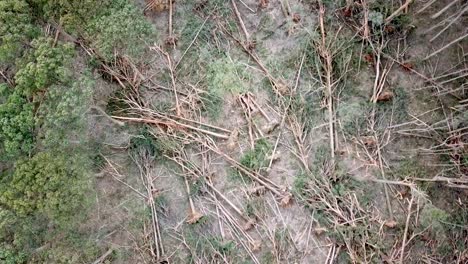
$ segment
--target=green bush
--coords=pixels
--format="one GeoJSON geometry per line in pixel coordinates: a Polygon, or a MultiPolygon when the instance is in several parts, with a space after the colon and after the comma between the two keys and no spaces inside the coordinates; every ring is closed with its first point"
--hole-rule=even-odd
{"type": "Polygon", "coordinates": [[[422,229],[428,229],[429,233],[433,236],[438,239],[439,242],[443,242],[446,236],[446,231],[441,222],[446,222],[449,217],[449,214],[443,210],[440,209],[431,204],[426,204],[420,213],[420,218],[419,218],[422,229]]]}
{"type": "Polygon", "coordinates": [[[203,96],[204,109],[211,118],[215,119],[219,117],[222,111],[224,100],[224,94],[229,93],[238,94],[246,91],[245,85],[238,75],[241,70],[240,63],[230,60],[228,57],[224,56],[220,58],[212,61],[208,66],[206,77],[207,87],[207,92],[203,96]]]}
{"type": "Polygon", "coordinates": [[[267,166],[269,161],[267,157],[270,153],[272,148],[271,144],[265,139],[259,139],[255,144],[254,149],[249,151],[245,153],[243,157],[241,158],[240,163],[244,166],[250,169],[257,170],[267,166]]]}

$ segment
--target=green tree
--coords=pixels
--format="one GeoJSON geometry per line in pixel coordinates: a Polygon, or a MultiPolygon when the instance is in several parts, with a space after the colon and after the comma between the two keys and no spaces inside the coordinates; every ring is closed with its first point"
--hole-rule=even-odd
{"type": "Polygon", "coordinates": [[[65,224],[70,222],[76,212],[84,206],[85,196],[85,192],[87,188],[87,179],[82,161],[81,157],[74,155],[67,155],[60,153],[40,152],[30,159],[19,160],[15,165],[16,169],[10,176],[4,178],[1,185],[0,204],[20,217],[25,217],[33,215],[37,213],[45,215],[51,220],[59,224],[65,224]]]}
{"type": "Polygon", "coordinates": [[[60,44],[54,45],[54,40],[50,38],[37,38],[32,41],[31,44],[32,49],[22,58],[19,64],[19,69],[15,76],[16,85],[17,85],[16,89],[20,89],[24,95],[29,97],[34,96],[36,92],[44,90],[53,83],[63,83],[69,81],[71,78],[71,71],[68,69],[74,54],[74,50],[72,44],[60,44]]]}
{"type": "Polygon", "coordinates": [[[98,1],[94,0],[29,0],[29,1],[39,16],[46,20],[54,20],[62,25],[69,33],[78,31],[88,21],[108,6],[111,1],[107,0],[102,0],[98,1]]]}
{"type": "Polygon", "coordinates": [[[132,4],[125,0],[115,0],[110,7],[106,9],[98,16],[90,21],[86,33],[88,39],[92,40],[92,44],[101,54],[107,60],[112,60],[115,51],[121,54],[129,55],[133,57],[139,57],[143,52],[147,45],[144,41],[150,41],[155,34],[154,27],[143,17],[141,12],[132,4]]]}
{"type": "Polygon", "coordinates": [[[69,85],[65,86],[61,85],[54,85],[49,88],[45,99],[39,108],[36,123],[39,128],[39,135],[42,145],[50,149],[62,149],[67,146],[70,137],[82,144],[86,141],[86,133],[85,114],[91,104],[94,81],[85,74],[69,85]]]}
{"type": "Polygon", "coordinates": [[[37,31],[37,29],[32,23],[31,11],[28,4],[23,0],[2,0],[0,3],[0,62],[7,62],[18,56],[24,45],[28,43],[30,38],[34,36],[37,31]]]}
{"type": "Polygon", "coordinates": [[[35,144],[35,110],[37,106],[42,100],[47,87],[56,83],[66,84],[70,83],[71,77],[71,72],[69,66],[73,53],[73,49],[70,45],[62,44],[53,45],[53,40],[49,38],[39,38],[32,41],[31,45],[32,49],[25,54],[18,65],[19,69],[15,76],[16,86],[14,89],[9,89],[2,85],[3,95],[6,99],[4,103],[0,103],[0,143],[3,147],[5,153],[8,158],[15,157],[30,153],[35,144]]]}
{"type": "Polygon", "coordinates": [[[29,153],[34,145],[34,115],[33,111],[34,107],[27,99],[16,91],[11,95],[9,96],[6,103],[0,104],[0,144],[2,144],[5,155],[1,155],[7,158],[16,157],[20,155],[29,153]]]}

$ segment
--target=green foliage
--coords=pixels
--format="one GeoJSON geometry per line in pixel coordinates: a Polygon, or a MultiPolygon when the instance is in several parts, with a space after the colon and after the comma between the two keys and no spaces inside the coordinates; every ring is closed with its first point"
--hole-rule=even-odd
{"type": "MultiPolygon", "coordinates": [[[[11,221],[7,221],[7,226],[1,224],[3,219],[0,215],[0,235],[4,243],[0,242],[0,263],[13,263],[15,264],[24,263],[92,263],[101,253],[95,240],[89,239],[89,235],[79,231],[73,226],[63,228],[55,225],[51,225],[48,219],[43,216],[35,215],[27,218],[9,217],[11,221]]],[[[74,212],[78,216],[81,214],[74,212]]]]}
{"type": "Polygon", "coordinates": [[[289,99],[291,99],[290,104],[290,112],[295,115],[300,123],[304,124],[304,130],[308,131],[319,124],[323,122],[324,118],[324,112],[319,108],[321,97],[314,95],[316,94],[311,94],[306,96],[298,95],[294,96],[289,99]]]}
{"type": "Polygon", "coordinates": [[[24,45],[27,44],[29,39],[35,35],[36,29],[32,23],[31,11],[27,3],[23,0],[2,0],[0,3],[0,62],[6,62],[11,60],[18,56],[24,45]]]}
{"type": "Polygon", "coordinates": [[[210,118],[215,119],[219,118],[222,112],[224,104],[224,100],[222,96],[218,94],[208,92],[202,97],[204,109],[207,113],[207,114],[210,118]]]}
{"type": "Polygon", "coordinates": [[[380,26],[384,23],[384,19],[383,14],[377,11],[372,10],[372,11],[369,12],[369,22],[373,24],[371,25],[375,28],[380,26]]]}
{"type": "Polygon", "coordinates": [[[82,164],[79,164],[80,157],[73,155],[67,157],[63,154],[58,153],[40,152],[30,159],[26,160],[21,160],[16,163],[16,169],[12,175],[3,180],[2,185],[2,191],[0,195],[0,204],[12,211],[19,216],[23,217],[37,213],[43,214],[58,223],[67,223],[74,217],[74,213],[83,206],[84,198],[84,192],[86,189],[86,177],[82,164]]]}
{"type": "Polygon", "coordinates": [[[205,109],[212,118],[217,118],[222,111],[224,99],[224,95],[227,93],[232,93],[236,94],[247,91],[246,90],[239,74],[240,70],[240,65],[236,62],[225,56],[216,59],[208,65],[206,77],[207,88],[207,92],[203,99],[205,109]]]}
{"type": "Polygon", "coordinates": [[[399,179],[404,180],[410,178],[426,178],[428,174],[428,172],[425,167],[421,165],[418,161],[417,157],[413,158],[408,158],[404,160],[403,160],[396,166],[395,167],[391,173],[394,177],[395,179],[399,179]]]}
{"type": "Polygon", "coordinates": [[[241,69],[239,63],[227,57],[223,57],[213,61],[208,67],[207,77],[208,89],[210,93],[213,93],[218,95],[222,95],[226,92],[239,93],[245,91],[239,73],[241,69]]]}
{"type": "MultiPolygon", "coordinates": [[[[190,44],[195,37],[198,32],[197,41],[201,43],[209,43],[212,39],[212,33],[215,27],[216,26],[208,21],[203,25],[204,21],[198,16],[188,16],[184,22],[186,22],[181,32],[179,41],[181,50],[185,50],[190,44]]],[[[191,11],[186,11],[189,12],[191,11]]]]}
{"type": "Polygon", "coordinates": [[[150,132],[151,127],[145,126],[140,129],[139,134],[130,140],[130,146],[129,151],[135,154],[139,154],[142,150],[146,151],[152,157],[159,159],[163,158],[163,155],[169,153],[175,149],[180,149],[178,143],[169,138],[164,138],[161,134],[161,137],[157,137],[150,132]]]}
{"type": "Polygon", "coordinates": [[[272,147],[270,143],[265,139],[259,139],[259,140],[255,142],[255,144],[254,149],[246,152],[241,159],[240,162],[242,165],[250,169],[257,170],[267,166],[269,161],[267,158],[271,151],[272,147]]]}
{"type": "Polygon", "coordinates": [[[4,250],[7,257],[12,260],[18,261],[12,263],[25,263],[29,258],[30,252],[38,248],[44,244],[44,237],[48,234],[53,234],[51,233],[47,233],[48,226],[48,222],[44,216],[39,215],[35,215],[28,218],[20,218],[10,211],[0,209],[0,251],[4,250]]]}
{"type": "Polygon", "coordinates": [[[408,110],[409,98],[408,94],[403,87],[398,87],[393,90],[394,96],[392,100],[383,102],[379,102],[376,106],[377,126],[378,129],[386,129],[386,127],[392,124],[397,124],[405,122],[408,116],[408,110]]]}
{"type": "Polygon", "coordinates": [[[435,237],[439,242],[443,242],[446,235],[445,233],[445,229],[441,222],[445,222],[450,216],[444,211],[438,208],[431,204],[426,204],[420,213],[420,218],[419,218],[422,229],[429,229],[431,235],[435,237]]]}
{"type": "Polygon", "coordinates": [[[145,41],[150,41],[155,35],[154,29],[149,22],[145,20],[140,11],[137,10],[135,6],[129,3],[125,0],[119,0],[113,2],[110,8],[108,8],[101,14],[95,18],[91,19],[87,27],[86,33],[92,44],[106,60],[112,60],[115,52],[133,57],[139,58],[143,53],[146,46],[145,41]]]}
{"type": "MultiPolygon", "coordinates": [[[[74,139],[79,139],[80,135],[87,134],[82,129],[86,127],[84,117],[91,103],[92,95],[92,89],[94,85],[94,81],[89,76],[83,76],[68,86],[55,85],[49,88],[45,100],[40,106],[38,112],[37,126],[40,127],[40,133],[42,145],[51,149],[55,149],[66,146],[70,135],[66,134],[71,132],[74,139]]],[[[79,141],[83,143],[84,139],[79,141]]]]}
{"type": "Polygon", "coordinates": [[[34,115],[33,111],[34,105],[16,91],[11,95],[9,96],[6,102],[0,105],[0,142],[2,145],[6,157],[15,157],[20,155],[29,153],[34,145],[34,115]]]}
{"type": "Polygon", "coordinates": [[[365,131],[367,124],[367,119],[366,115],[369,111],[369,105],[362,102],[355,101],[349,102],[339,104],[337,111],[339,118],[343,128],[343,132],[349,135],[355,136],[359,134],[360,131],[365,131]]]}
{"type": "Polygon", "coordinates": [[[9,245],[6,244],[2,245],[0,243],[0,259],[1,263],[6,264],[19,264],[26,263],[27,259],[27,255],[23,252],[19,252],[14,249],[9,245]]]}
{"type": "Polygon", "coordinates": [[[188,245],[191,250],[191,255],[188,260],[181,260],[177,263],[197,263],[198,256],[203,256],[203,259],[208,263],[219,263],[221,260],[220,256],[221,256],[230,263],[244,263],[240,261],[240,253],[233,241],[223,239],[217,235],[207,234],[206,230],[209,230],[206,223],[189,226],[184,230],[184,236],[188,245]]]}
{"type": "Polygon", "coordinates": [[[88,20],[95,16],[109,5],[110,1],[108,0],[102,0],[98,1],[94,0],[29,0],[32,6],[39,16],[44,18],[46,20],[54,19],[58,22],[69,32],[74,32],[80,29],[88,20]]]}
{"type": "Polygon", "coordinates": [[[253,219],[257,218],[261,218],[265,216],[266,212],[266,206],[265,201],[262,197],[254,196],[248,200],[244,207],[244,210],[247,216],[253,218],[253,219]]]}
{"type": "Polygon", "coordinates": [[[21,62],[19,65],[20,68],[14,77],[17,85],[16,89],[20,89],[24,96],[33,97],[35,93],[46,88],[54,83],[65,82],[70,79],[71,75],[68,66],[74,54],[73,46],[70,44],[59,44],[54,46],[54,40],[50,38],[39,38],[32,41],[31,44],[32,49],[23,57],[21,62]]]}
{"type": "Polygon", "coordinates": [[[20,68],[15,76],[16,86],[10,95],[6,90],[6,102],[0,105],[0,140],[7,157],[15,157],[30,153],[34,145],[35,139],[35,110],[36,106],[34,101],[41,101],[42,97],[40,91],[42,91],[52,84],[57,83],[66,83],[70,78],[70,72],[66,66],[71,59],[73,52],[72,46],[65,44],[59,44],[54,47],[52,39],[43,38],[39,38],[32,41],[31,45],[32,49],[26,53],[19,64],[20,68]]]}
{"type": "Polygon", "coordinates": [[[99,248],[95,240],[89,239],[85,234],[72,230],[66,232],[65,238],[55,240],[52,246],[43,251],[33,255],[29,262],[30,263],[55,263],[59,264],[80,263],[91,263],[104,253],[100,252],[99,248]]]}

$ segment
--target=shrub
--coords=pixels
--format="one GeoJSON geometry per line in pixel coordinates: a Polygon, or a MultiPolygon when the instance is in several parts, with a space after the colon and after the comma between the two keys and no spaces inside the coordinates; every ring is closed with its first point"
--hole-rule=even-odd
{"type": "Polygon", "coordinates": [[[265,139],[259,139],[255,144],[254,149],[249,151],[245,153],[243,157],[241,158],[240,163],[244,166],[250,169],[257,170],[267,166],[269,161],[267,158],[271,151],[272,147],[269,142],[265,139]]]}
{"type": "Polygon", "coordinates": [[[207,87],[207,91],[203,97],[204,109],[212,119],[218,118],[222,112],[222,109],[224,101],[224,95],[227,93],[232,93],[237,94],[246,91],[244,87],[245,85],[237,75],[241,70],[240,64],[231,60],[227,57],[223,57],[212,61],[208,66],[206,77],[207,87]]]}
{"type": "Polygon", "coordinates": [[[441,242],[446,239],[446,231],[444,227],[441,222],[447,221],[449,215],[445,211],[438,208],[431,204],[426,204],[420,213],[420,222],[422,229],[428,229],[429,233],[436,238],[441,242]]]}

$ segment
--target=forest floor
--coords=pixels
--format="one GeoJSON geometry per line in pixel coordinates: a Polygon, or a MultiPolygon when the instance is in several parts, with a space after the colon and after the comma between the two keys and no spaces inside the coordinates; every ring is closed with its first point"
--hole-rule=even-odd
{"type": "Polygon", "coordinates": [[[160,34],[148,47],[144,62],[135,63],[122,56],[116,63],[121,72],[103,71],[111,77],[99,83],[101,93],[95,96],[97,105],[107,112],[90,116],[90,137],[101,143],[101,168],[96,177],[96,201],[90,218],[82,227],[95,235],[105,254],[101,260],[113,263],[468,263],[467,197],[468,179],[466,93],[468,42],[466,33],[468,3],[464,1],[365,1],[235,0],[193,0],[165,4],[160,1],[137,2],[160,34]]]}

